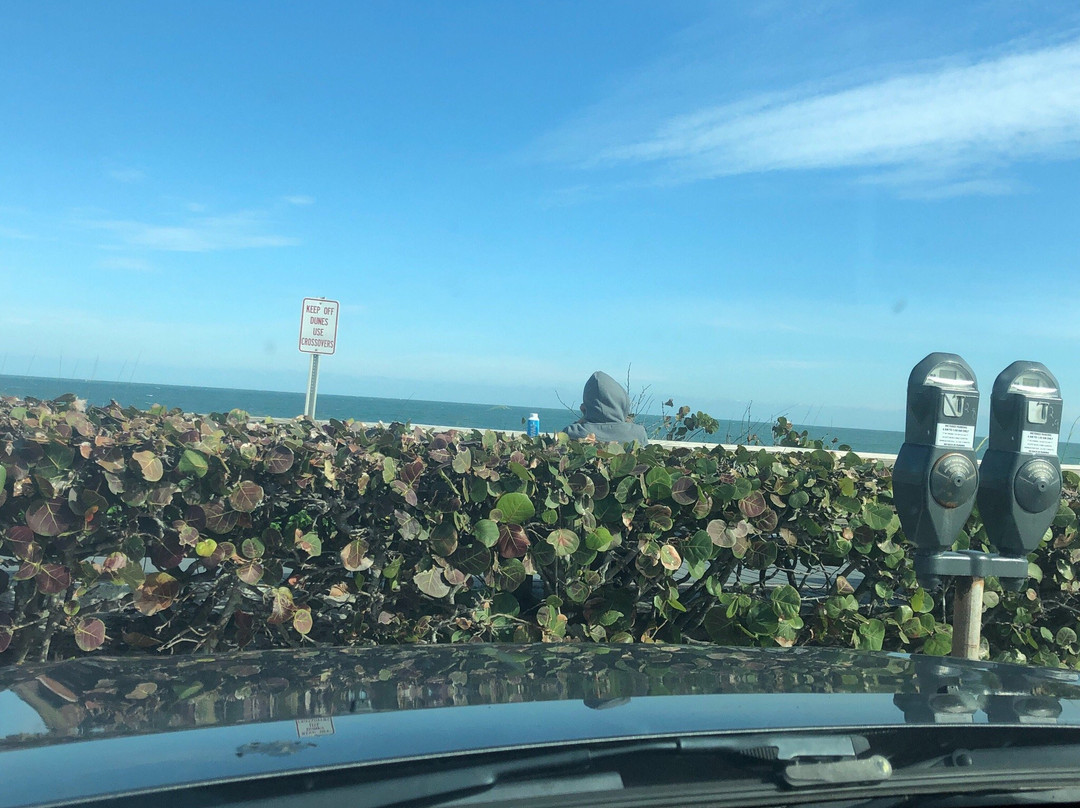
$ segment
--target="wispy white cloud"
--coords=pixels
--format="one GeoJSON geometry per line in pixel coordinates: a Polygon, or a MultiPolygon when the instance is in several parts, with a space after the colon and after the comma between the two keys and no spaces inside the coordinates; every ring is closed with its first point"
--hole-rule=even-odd
{"type": "Polygon", "coordinates": [[[257,212],[240,212],[230,215],[192,218],[180,224],[162,224],[132,220],[96,220],[83,222],[86,226],[111,233],[123,244],[130,247],[176,252],[205,252],[226,250],[296,246],[301,242],[296,238],[266,232],[265,217],[257,212]]]}
{"type": "Polygon", "coordinates": [[[106,269],[141,272],[149,272],[153,271],[152,265],[148,262],[139,258],[127,256],[114,256],[103,259],[98,262],[99,267],[106,269]]]}
{"type": "Polygon", "coordinates": [[[113,179],[122,183],[134,183],[141,182],[146,176],[145,172],[139,169],[129,168],[117,168],[108,170],[108,175],[113,179]]]}
{"type": "Polygon", "coordinates": [[[943,188],[945,194],[1006,193],[1010,187],[992,176],[1002,167],[1021,160],[1068,158],[1080,152],[1080,40],[1043,48],[1002,54],[965,64],[954,63],[843,88],[804,87],[666,117],[638,136],[583,146],[582,132],[567,132],[563,141],[575,144],[577,164],[587,167],[650,165],[661,168],[666,181],[689,181],[760,172],[824,169],[855,169],[864,176],[899,185],[928,185],[943,188]]]}
{"type": "Polygon", "coordinates": [[[299,206],[304,206],[311,205],[315,203],[314,197],[307,195],[289,195],[283,197],[283,201],[289,204],[299,206]]]}
{"type": "Polygon", "coordinates": [[[27,240],[33,240],[37,237],[33,235],[12,227],[0,225],[0,239],[27,240]]]}

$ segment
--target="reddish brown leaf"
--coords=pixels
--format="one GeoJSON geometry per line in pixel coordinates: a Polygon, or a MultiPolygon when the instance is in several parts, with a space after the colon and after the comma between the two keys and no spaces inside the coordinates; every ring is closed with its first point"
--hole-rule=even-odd
{"type": "Polygon", "coordinates": [[[778,514],[773,510],[768,508],[754,521],[754,525],[760,533],[768,534],[775,530],[778,524],[778,514]]]}
{"type": "Polygon", "coordinates": [[[19,568],[12,577],[14,581],[20,581],[33,579],[37,574],[40,568],[40,563],[27,561],[22,563],[19,568]]]}
{"type": "Polygon", "coordinates": [[[515,524],[499,524],[499,539],[497,545],[499,553],[503,558],[519,558],[525,555],[530,545],[530,541],[527,536],[523,527],[515,524]]]}
{"type": "Polygon", "coordinates": [[[0,653],[6,651],[10,644],[14,634],[13,623],[11,615],[5,612],[0,612],[0,653]]]}
{"type": "Polygon", "coordinates": [[[412,486],[421,475],[425,467],[424,462],[418,458],[413,462],[403,465],[400,472],[400,477],[407,485],[412,486]]]}
{"type": "Polygon", "coordinates": [[[161,642],[147,635],[136,632],[125,632],[122,636],[123,642],[130,646],[140,648],[150,648],[158,646],[161,642]]]}
{"type": "Polygon", "coordinates": [[[270,452],[265,462],[266,470],[272,474],[283,474],[290,470],[294,463],[294,454],[290,448],[283,446],[275,446],[270,452]]]}
{"type": "Polygon", "coordinates": [[[129,561],[128,557],[123,552],[114,552],[107,557],[103,563],[102,568],[105,573],[112,575],[119,572],[128,565],[129,561]]]}
{"type": "Polygon", "coordinates": [[[78,647],[85,652],[93,651],[102,646],[105,640],[105,624],[97,618],[84,618],[75,627],[75,640],[78,647]]]}
{"type": "Polygon", "coordinates": [[[251,561],[240,565],[237,569],[237,576],[244,582],[251,585],[258,583],[262,579],[264,572],[264,568],[261,562],[255,561],[251,561]]]}
{"type": "Polygon", "coordinates": [[[205,504],[202,508],[206,522],[206,528],[210,531],[219,535],[227,533],[234,529],[238,520],[238,513],[219,502],[205,504]]]}
{"type": "Polygon", "coordinates": [[[368,546],[365,541],[358,539],[349,543],[341,550],[340,554],[343,564],[347,570],[355,572],[365,570],[371,567],[373,563],[373,559],[366,557],[368,546]]]}
{"type": "Polygon", "coordinates": [[[35,576],[35,586],[40,593],[48,595],[57,594],[67,589],[71,582],[70,572],[64,567],[58,564],[47,563],[43,564],[35,576]]]}
{"type": "Polygon", "coordinates": [[[194,546],[199,540],[199,531],[192,526],[187,524],[182,524],[178,529],[178,535],[181,546],[194,546]]]}
{"type": "MultiPolygon", "coordinates": [[[[119,447],[108,446],[100,454],[95,462],[106,471],[111,472],[115,472],[122,471],[125,466],[125,460],[123,452],[119,447]]],[[[99,437],[97,442],[99,446],[104,445],[101,441],[104,439],[99,437]]]]}
{"type": "Polygon", "coordinates": [[[144,615],[150,616],[170,607],[179,593],[179,583],[175,577],[163,572],[149,574],[135,592],[134,606],[144,615]]]}
{"type": "Polygon", "coordinates": [[[264,497],[264,493],[263,488],[251,481],[243,481],[231,494],[229,500],[235,510],[246,513],[251,513],[260,505],[264,497]]]}
{"type": "Polygon", "coordinates": [[[698,498],[698,489],[696,484],[693,479],[687,476],[683,476],[676,480],[672,485],[672,499],[678,503],[684,505],[689,505],[695,503],[698,498]]]}
{"type": "Polygon", "coordinates": [[[73,515],[63,499],[53,499],[46,501],[39,500],[26,509],[26,521],[31,530],[41,536],[52,537],[59,535],[70,529],[73,521],[73,515]]]}
{"type": "Polygon", "coordinates": [[[78,701],[78,696],[69,688],[55,679],[43,674],[35,678],[44,687],[58,697],[66,701],[74,703],[78,701]]]}
{"type": "Polygon", "coordinates": [[[738,502],[740,511],[748,518],[754,518],[759,516],[766,510],[766,504],[763,496],[760,491],[755,491],[738,502]]]}
{"type": "Polygon", "coordinates": [[[177,538],[167,535],[165,538],[151,543],[149,548],[151,560],[160,569],[171,569],[180,565],[185,557],[185,553],[181,547],[177,538]]]}
{"type": "Polygon", "coordinates": [[[40,549],[35,543],[35,535],[28,526],[17,525],[8,528],[6,532],[6,539],[14,555],[25,561],[37,561],[40,557],[40,549]]]}

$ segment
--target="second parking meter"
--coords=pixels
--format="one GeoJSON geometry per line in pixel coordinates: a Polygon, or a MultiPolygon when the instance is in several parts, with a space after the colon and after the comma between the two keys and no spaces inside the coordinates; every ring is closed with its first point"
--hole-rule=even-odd
{"type": "Polygon", "coordinates": [[[956,354],[931,353],[914,367],[908,381],[905,441],[896,459],[893,472],[894,502],[906,535],[916,544],[920,555],[937,553],[950,548],[973,508],[978,485],[978,473],[975,460],[974,439],[979,397],[975,375],[968,364],[956,354]]]}
{"type": "Polygon", "coordinates": [[[995,380],[991,401],[989,444],[981,465],[978,506],[990,540],[1004,556],[1025,557],[1036,548],[1059,510],[1062,483],[1058,453],[1062,403],[1057,380],[1043,364],[1037,362],[1017,361],[1006,368],[995,380]]]}

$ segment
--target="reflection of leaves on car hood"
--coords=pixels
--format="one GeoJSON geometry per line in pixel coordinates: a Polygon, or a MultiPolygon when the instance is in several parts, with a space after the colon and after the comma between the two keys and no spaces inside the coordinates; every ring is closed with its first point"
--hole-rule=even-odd
{"type": "Polygon", "coordinates": [[[917,693],[931,685],[917,677],[931,665],[937,678],[975,693],[1019,693],[1080,698],[1076,673],[916,657],[814,648],[764,649],[673,646],[624,646],[569,644],[525,646],[471,645],[391,646],[300,651],[247,652],[202,658],[89,658],[15,668],[0,673],[0,690],[10,691],[39,714],[48,732],[0,739],[0,748],[99,737],[150,733],[214,725],[242,724],[357,713],[534,701],[579,700],[593,705],[646,696],[748,693],[885,693],[917,693]]]}

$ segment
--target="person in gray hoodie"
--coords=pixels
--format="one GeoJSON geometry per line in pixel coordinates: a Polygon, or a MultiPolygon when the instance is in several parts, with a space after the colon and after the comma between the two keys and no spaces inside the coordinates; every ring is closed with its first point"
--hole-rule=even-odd
{"type": "Polygon", "coordinates": [[[605,372],[597,371],[591,375],[584,387],[581,408],[583,415],[582,419],[566,427],[563,431],[573,439],[583,439],[593,434],[597,441],[626,443],[634,440],[644,447],[648,442],[646,432],[641,425],[628,421],[630,410],[630,399],[623,387],[605,372]]]}

